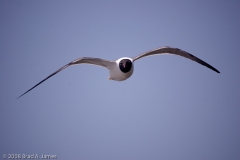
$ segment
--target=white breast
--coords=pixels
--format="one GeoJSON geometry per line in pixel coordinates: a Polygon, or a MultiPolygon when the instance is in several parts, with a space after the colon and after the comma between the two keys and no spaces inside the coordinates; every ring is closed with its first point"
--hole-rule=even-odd
{"type": "Polygon", "coordinates": [[[132,59],[127,57],[123,57],[123,58],[118,59],[112,69],[109,70],[109,73],[110,75],[108,79],[111,80],[121,81],[125,80],[130,77],[133,73],[134,67],[133,61],[132,59]],[[126,73],[123,73],[119,68],[119,62],[123,59],[127,59],[131,60],[132,64],[132,67],[130,71],[126,73]]]}

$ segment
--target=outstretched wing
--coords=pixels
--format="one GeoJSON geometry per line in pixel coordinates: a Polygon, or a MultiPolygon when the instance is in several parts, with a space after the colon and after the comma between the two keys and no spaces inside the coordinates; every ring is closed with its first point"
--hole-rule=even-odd
{"type": "Polygon", "coordinates": [[[108,69],[110,69],[115,63],[115,62],[102,59],[98,58],[84,57],[80,58],[79,58],[73,61],[62,67],[44,79],[34,86],[18,97],[19,98],[27,93],[45,81],[56,74],[68,67],[74,65],[81,64],[83,63],[96,65],[104,67],[108,69]]]}
{"type": "Polygon", "coordinates": [[[205,66],[209,68],[218,73],[220,73],[219,71],[207,63],[191,54],[187,52],[177,48],[167,47],[161,47],[163,48],[159,48],[145,53],[141,54],[134,58],[133,57],[133,61],[135,61],[139,59],[144,57],[149,56],[160,54],[164,54],[166,53],[178,55],[189,59],[199,63],[200,64],[205,66]]]}

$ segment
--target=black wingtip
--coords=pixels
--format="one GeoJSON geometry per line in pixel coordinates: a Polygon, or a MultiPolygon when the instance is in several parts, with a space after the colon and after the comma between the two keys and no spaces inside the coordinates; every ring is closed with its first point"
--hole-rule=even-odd
{"type": "Polygon", "coordinates": [[[195,60],[195,61],[204,66],[218,73],[220,73],[220,71],[219,71],[215,68],[209,64],[202,60],[190,54],[191,56],[196,58],[198,60],[195,60]]]}
{"type": "Polygon", "coordinates": [[[24,95],[31,90],[28,90],[28,91],[24,93],[15,99],[18,99],[24,95]]]}
{"type": "Polygon", "coordinates": [[[209,68],[218,73],[220,73],[220,71],[219,71],[215,68],[209,65],[209,68]]]}
{"type": "Polygon", "coordinates": [[[211,69],[218,73],[219,73],[221,72],[214,68],[211,69]]]}
{"type": "Polygon", "coordinates": [[[16,100],[20,98],[22,96],[20,96],[16,98],[16,100]]]}

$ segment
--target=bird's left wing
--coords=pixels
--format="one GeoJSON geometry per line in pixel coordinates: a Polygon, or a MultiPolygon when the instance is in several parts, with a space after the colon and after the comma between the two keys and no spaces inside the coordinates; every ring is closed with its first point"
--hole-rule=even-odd
{"type": "Polygon", "coordinates": [[[86,63],[84,64],[91,64],[100,66],[104,67],[108,69],[111,69],[112,67],[115,63],[115,62],[102,59],[98,58],[84,57],[80,58],[79,58],[73,61],[62,67],[44,79],[34,86],[18,97],[19,98],[27,93],[45,81],[56,74],[68,67],[74,65],[86,63]]]}
{"type": "Polygon", "coordinates": [[[218,73],[220,73],[219,71],[207,63],[191,54],[187,52],[177,48],[167,47],[163,47],[161,48],[160,48],[147,52],[144,53],[139,55],[134,58],[133,57],[133,61],[135,61],[139,59],[144,57],[149,56],[160,54],[164,54],[166,53],[178,55],[189,59],[199,63],[200,64],[205,66],[209,68],[218,73]]]}

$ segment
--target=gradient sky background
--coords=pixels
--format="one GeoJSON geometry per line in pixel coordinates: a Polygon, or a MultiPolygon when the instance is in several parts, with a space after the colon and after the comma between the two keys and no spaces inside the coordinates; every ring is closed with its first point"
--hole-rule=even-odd
{"type": "Polygon", "coordinates": [[[1,56],[0,71],[1,75],[0,92],[0,155],[2,159],[2,154],[44,154],[57,155],[58,159],[111,160],[134,160],[158,159],[171,160],[224,160],[228,159],[235,160],[240,159],[240,27],[240,1],[139,1],[27,1],[14,1],[0,0],[0,50],[1,56]],[[107,80],[109,75],[106,69],[90,65],[82,65],[70,67],[51,78],[30,92],[19,99],[15,99],[30,88],[56,70],[73,60],[80,57],[97,57],[112,60],[125,56],[133,57],[146,51],[167,45],[183,49],[189,52],[217,68],[221,73],[219,74],[203,66],[182,57],[166,55],[143,58],[135,62],[135,70],[132,77],[122,82],[111,81],[107,80]]]}

